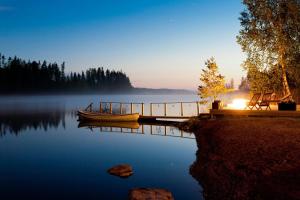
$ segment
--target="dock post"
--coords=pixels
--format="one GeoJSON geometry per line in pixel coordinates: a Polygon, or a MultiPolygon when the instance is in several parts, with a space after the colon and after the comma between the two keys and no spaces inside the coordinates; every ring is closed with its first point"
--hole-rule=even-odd
{"type": "Polygon", "coordinates": [[[112,114],[112,103],[110,101],[110,114],[112,114]]]}
{"type": "Polygon", "coordinates": [[[153,112],[153,106],[151,102],[150,104],[150,116],[152,116],[153,112]]]}
{"type": "Polygon", "coordinates": [[[133,103],[131,103],[131,115],[133,112],[133,103]]]}
{"type": "Polygon", "coordinates": [[[141,109],[142,115],[143,117],[144,113],[144,103],[140,104],[142,105],[142,109],[141,107],[142,111],[141,109]]]}
{"type": "Polygon", "coordinates": [[[196,102],[197,106],[197,116],[201,115],[200,114],[199,107],[199,102],[198,101],[196,102]]]}
{"type": "Polygon", "coordinates": [[[167,103],[164,103],[164,116],[167,116],[167,103]]]}
{"type": "Polygon", "coordinates": [[[180,102],[181,106],[181,116],[183,116],[183,104],[184,103],[180,102]]]}
{"type": "Polygon", "coordinates": [[[99,112],[102,113],[102,102],[100,102],[100,105],[99,112]]]}
{"type": "Polygon", "coordinates": [[[122,103],[120,103],[120,114],[122,114],[122,103]]]}

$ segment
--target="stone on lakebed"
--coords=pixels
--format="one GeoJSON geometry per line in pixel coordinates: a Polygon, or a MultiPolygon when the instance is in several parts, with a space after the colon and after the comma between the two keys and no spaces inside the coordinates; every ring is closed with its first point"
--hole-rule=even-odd
{"type": "Polygon", "coordinates": [[[124,178],[131,176],[133,174],[133,170],[131,166],[127,164],[119,164],[121,165],[117,165],[109,169],[108,168],[108,173],[112,175],[118,176],[124,178]]]}
{"type": "Polygon", "coordinates": [[[163,189],[153,188],[135,188],[131,190],[129,194],[129,199],[132,200],[174,200],[172,193],[167,190],[163,189]]]}

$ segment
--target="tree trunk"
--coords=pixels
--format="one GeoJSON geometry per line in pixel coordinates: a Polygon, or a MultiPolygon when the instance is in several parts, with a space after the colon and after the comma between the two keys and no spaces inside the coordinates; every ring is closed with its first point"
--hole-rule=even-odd
{"type": "Polygon", "coordinates": [[[282,99],[286,101],[290,100],[294,101],[293,100],[290,90],[287,79],[286,71],[286,67],[282,53],[280,57],[280,62],[282,73],[283,89],[283,95],[284,95],[282,99]]]}
{"type": "Polygon", "coordinates": [[[284,39],[286,36],[284,32],[284,27],[283,25],[284,23],[282,18],[279,18],[279,36],[278,34],[279,42],[279,63],[281,66],[282,73],[283,91],[283,95],[282,101],[293,101],[289,86],[288,84],[286,70],[286,49],[287,45],[284,39]]]}

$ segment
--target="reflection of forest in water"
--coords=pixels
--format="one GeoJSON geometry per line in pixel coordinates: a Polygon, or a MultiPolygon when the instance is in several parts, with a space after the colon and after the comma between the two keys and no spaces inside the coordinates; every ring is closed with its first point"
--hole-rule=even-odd
{"type": "Polygon", "coordinates": [[[19,111],[15,110],[11,111],[0,112],[0,136],[4,136],[5,134],[10,133],[15,135],[19,135],[23,131],[30,129],[47,131],[50,128],[57,128],[61,125],[65,129],[65,119],[66,111],[58,107],[57,108],[45,109],[40,110],[36,109],[30,110],[23,110],[19,111]]]}

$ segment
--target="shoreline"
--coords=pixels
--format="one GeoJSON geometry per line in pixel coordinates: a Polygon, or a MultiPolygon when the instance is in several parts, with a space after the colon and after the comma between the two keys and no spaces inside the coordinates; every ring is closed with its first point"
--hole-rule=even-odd
{"type": "Polygon", "coordinates": [[[162,94],[169,95],[196,95],[196,92],[192,90],[184,89],[175,89],[161,88],[157,89],[153,88],[144,88],[132,87],[134,88],[122,89],[114,88],[110,89],[100,90],[93,90],[73,89],[75,90],[70,89],[62,90],[63,89],[58,90],[40,91],[15,92],[5,93],[6,92],[0,93],[0,96],[39,96],[56,95],[60,96],[61,95],[111,95],[164,95],[162,94]]]}
{"type": "Polygon", "coordinates": [[[244,118],[228,118],[212,120],[195,118],[181,124],[180,128],[186,131],[194,132],[196,139],[198,148],[195,162],[191,165],[190,170],[191,175],[197,180],[204,190],[204,195],[206,200],[228,199],[233,200],[240,200],[255,199],[259,200],[270,199],[276,199],[280,200],[287,199],[300,199],[300,119],[288,118],[244,118]]]}

